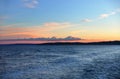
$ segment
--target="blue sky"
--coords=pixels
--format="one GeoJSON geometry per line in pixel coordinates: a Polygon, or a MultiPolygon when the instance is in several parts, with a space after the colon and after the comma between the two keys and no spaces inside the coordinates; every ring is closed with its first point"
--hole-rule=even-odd
{"type": "MultiPolygon", "coordinates": [[[[78,22],[82,19],[87,18],[93,19],[98,17],[99,15],[104,13],[108,13],[115,10],[115,9],[119,8],[119,5],[120,1],[118,0],[92,0],[94,1],[88,0],[35,0],[39,3],[37,4],[36,4],[34,8],[30,8],[24,5],[28,2],[24,0],[1,0],[0,3],[0,8],[1,10],[0,15],[4,16],[8,16],[9,18],[6,23],[10,24],[13,23],[22,23],[24,22],[28,24],[35,25],[40,24],[46,22],[55,22],[53,21],[60,22],[68,21],[73,22],[78,22]],[[33,23],[30,23],[31,22],[33,23]]],[[[30,2],[33,0],[28,1],[30,2]]]]}
{"type": "MultiPolygon", "coordinates": [[[[97,30],[101,29],[101,30],[105,28],[106,30],[108,27],[108,30],[115,29],[112,31],[116,31],[116,29],[120,28],[119,26],[120,16],[120,0],[0,0],[0,25],[1,29],[6,26],[12,26],[12,28],[14,27],[24,28],[31,27],[28,29],[39,27],[43,27],[45,23],[52,24],[56,23],[61,24],[68,23],[74,25],[74,27],[70,28],[72,27],[67,28],[66,32],[65,31],[63,28],[60,32],[66,33],[66,34],[66,37],[70,33],[67,33],[74,30],[78,31],[78,30],[82,31],[81,30],[86,32],[87,30],[87,33],[91,32],[92,34],[93,30],[92,32],[93,29],[96,30],[95,32],[97,35],[97,30]],[[109,29],[110,27],[111,29],[109,29]]],[[[52,34],[49,36],[65,37],[65,35],[60,35],[60,33],[56,32],[54,32],[59,30],[52,30],[52,34]],[[58,35],[56,34],[58,33],[58,35]]],[[[1,34],[5,37],[1,37],[4,38],[8,37],[12,38],[12,33],[9,37],[4,35],[3,34],[7,33],[5,31],[1,34]]],[[[83,37],[87,38],[91,38],[90,37],[86,37],[83,34],[83,37]]],[[[41,37],[41,35],[38,35],[38,37],[41,37]]],[[[117,39],[119,39],[118,36],[117,39]]],[[[103,32],[105,32],[104,30],[103,32]]],[[[9,33],[11,33],[10,31],[9,33]]],[[[81,37],[80,35],[79,37],[81,37]]],[[[91,37],[92,38],[93,38],[92,36],[91,37]]]]}

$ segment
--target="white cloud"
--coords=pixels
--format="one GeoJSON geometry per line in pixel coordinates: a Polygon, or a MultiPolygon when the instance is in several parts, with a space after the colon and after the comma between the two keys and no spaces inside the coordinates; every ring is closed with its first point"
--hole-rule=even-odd
{"type": "Polygon", "coordinates": [[[100,15],[99,16],[99,17],[93,20],[91,19],[86,18],[86,19],[81,20],[81,22],[92,22],[97,20],[104,19],[117,14],[120,13],[120,8],[117,9],[109,13],[104,13],[100,15]]]}
{"type": "Polygon", "coordinates": [[[111,15],[115,15],[117,13],[115,12],[111,12],[110,16],[111,15]]]}
{"type": "Polygon", "coordinates": [[[120,7],[119,9],[117,9],[118,14],[120,11],[120,7]]]}
{"type": "Polygon", "coordinates": [[[99,18],[102,19],[109,17],[109,14],[101,14],[99,18]]]}
{"type": "Polygon", "coordinates": [[[24,5],[28,8],[35,8],[38,4],[39,3],[38,0],[22,0],[24,1],[24,5]]]}
{"type": "Polygon", "coordinates": [[[109,13],[103,14],[102,13],[99,17],[99,19],[104,19],[116,14],[120,13],[120,9],[118,9],[109,13]]]}
{"type": "Polygon", "coordinates": [[[92,20],[90,19],[84,19],[80,21],[84,22],[92,22],[92,20]]]}

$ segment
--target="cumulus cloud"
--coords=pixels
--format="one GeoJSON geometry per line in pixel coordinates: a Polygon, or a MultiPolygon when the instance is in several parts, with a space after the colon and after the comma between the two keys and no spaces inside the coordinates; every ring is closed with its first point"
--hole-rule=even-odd
{"type": "Polygon", "coordinates": [[[90,19],[84,19],[80,21],[84,22],[92,22],[92,20],[90,19]]]}
{"type": "Polygon", "coordinates": [[[83,39],[76,37],[68,36],[64,38],[51,37],[49,38],[50,37],[46,38],[44,37],[38,38],[34,38],[20,39],[12,39],[0,40],[1,41],[74,41],[81,40],[83,39]]]}
{"type": "Polygon", "coordinates": [[[28,8],[35,8],[38,4],[39,3],[38,0],[22,0],[24,1],[24,5],[28,8]]]}

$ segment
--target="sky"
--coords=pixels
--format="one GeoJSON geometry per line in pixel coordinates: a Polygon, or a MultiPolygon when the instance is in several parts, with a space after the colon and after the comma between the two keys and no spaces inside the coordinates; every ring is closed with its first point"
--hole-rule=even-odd
{"type": "Polygon", "coordinates": [[[59,41],[80,42],[88,42],[105,41],[120,40],[120,30],[119,32],[120,26],[120,0],[0,0],[0,44],[17,43],[34,43],[53,42],[59,41]]]}

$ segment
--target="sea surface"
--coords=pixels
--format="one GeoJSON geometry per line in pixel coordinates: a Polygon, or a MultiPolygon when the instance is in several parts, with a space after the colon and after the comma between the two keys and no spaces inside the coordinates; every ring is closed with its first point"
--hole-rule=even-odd
{"type": "Polygon", "coordinates": [[[0,79],[120,79],[120,45],[1,45],[0,48],[0,79]]]}

